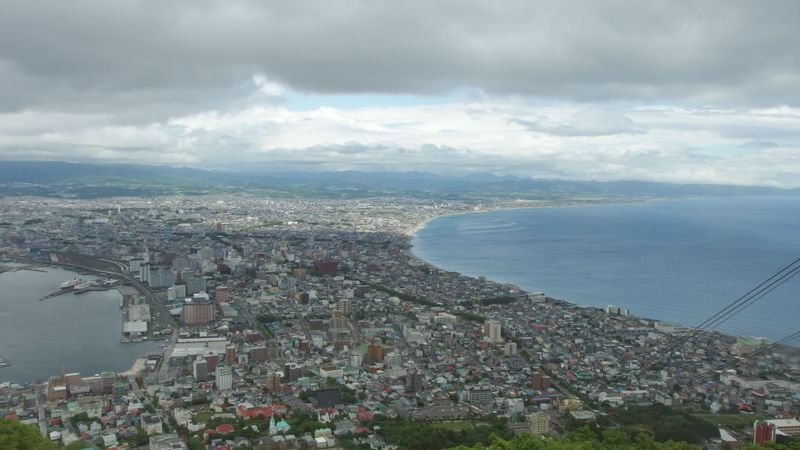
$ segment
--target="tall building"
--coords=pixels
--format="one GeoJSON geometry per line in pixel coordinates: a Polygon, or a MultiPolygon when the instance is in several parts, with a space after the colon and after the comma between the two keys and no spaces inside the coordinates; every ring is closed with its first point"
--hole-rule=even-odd
{"type": "Polygon", "coordinates": [[[530,428],[530,433],[534,435],[541,435],[549,433],[549,417],[545,414],[541,412],[537,412],[530,414],[529,418],[530,428]]]}
{"type": "Polygon", "coordinates": [[[401,366],[402,362],[402,357],[399,351],[394,350],[385,355],[384,363],[391,368],[396,368],[401,366]]]}
{"type": "Polygon", "coordinates": [[[237,361],[237,355],[236,350],[237,350],[236,346],[231,345],[226,347],[224,361],[228,364],[235,364],[237,361]]]}
{"type": "Polygon", "coordinates": [[[267,356],[268,354],[267,347],[263,346],[257,346],[251,348],[249,352],[250,360],[251,362],[258,363],[267,361],[267,356]]]}
{"type": "Polygon", "coordinates": [[[351,303],[350,299],[346,298],[342,298],[338,300],[337,304],[337,308],[342,314],[347,315],[351,313],[351,303]]]}
{"type": "Polygon", "coordinates": [[[203,325],[207,324],[215,319],[215,314],[216,310],[215,305],[210,302],[207,298],[205,299],[194,297],[192,299],[188,299],[181,309],[181,318],[185,325],[203,325]]]}
{"type": "Polygon", "coordinates": [[[297,381],[303,374],[303,367],[293,363],[286,363],[283,367],[283,377],[286,382],[289,383],[297,381]]]}
{"type": "Polygon", "coordinates": [[[228,287],[224,286],[217,286],[215,289],[215,302],[218,303],[226,302],[230,302],[230,292],[228,287]]]}
{"type": "Polygon", "coordinates": [[[368,345],[365,360],[368,364],[373,364],[380,363],[384,362],[385,352],[384,348],[379,345],[373,344],[368,345]]]}
{"type": "Polygon", "coordinates": [[[487,412],[491,412],[494,402],[494,395],[492,392],[490,387],[486,386],[475,386],[467,391],[467,402],[487,412]]]}
{"type": "Polygon", "coordinates": [[[209,352],[209,353],[203,356],[203,357],[207,363],[207,373],[211,373],[215,371],[219,363],[220,356],[213,352],[209,352]]]}
{"type": "Polygon", "coordinates": [[[173,284],[173,276],[171,271],[169,268],[159,265],[147,263],[140,266],[140,282],[148,284],[148,286],[154,289],[159,289],[171,287],[173,284]]]}
{"type": "Polygon", "coordinates": [[[787,440],[795,437],[800,436],[800,422],[796,419],[770,419],[772,420],[757,421],[753,423],[754,435],[754,443],[764,446],[770,442],[775,442],[783,439],[787,440]]]}
{"type": "Polygon", "coordinates": [[[486,320],[484,323],[484,335],[488,337],[495,342],[502,342],[502,327],[500,322],[496,320],[486,320]]]}
{"type": "Polygon", "coordinates": [[[232,389],[233,383],[233,372],[230,366],[225,364],[218,366],[215,375],[215,383],[218,390],[228,390],[232,389]]]}
{"type": "Polygon", "coordinates": [[[418,392],[424,390],[424,380],[421,374],[417,372],[413,367],[407,371],[407,376],[406,391],[411,392],[418,392]]]}
{"type": "Polygon", "coordinates": [[[544,390],[549,388],[551,384],[551,380],[549,376],[546,376],[542,373],[537,371],[531,374],[531,386],[533,390],[538,391],[544,390]]]}
{"type": "Polygon", "coordinates": [[[208,362],[204,359],[198,355],[198,359],[193,362],[193,376],[197,382],[202,382],[207,381],[208,367],[208,362]]]}
{"type": "Polygon", "coordinates": [[[202,293],[206,292],[207,288],[207,278],[200,276],[200,277],[192,275],[183,280],[186,285],[186,295],[192,295],[196,293],[202,293]]]}

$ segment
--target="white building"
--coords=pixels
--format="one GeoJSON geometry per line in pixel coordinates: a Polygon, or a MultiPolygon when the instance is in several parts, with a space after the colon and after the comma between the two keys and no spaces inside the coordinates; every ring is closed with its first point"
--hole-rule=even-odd
{"type": "Polygon", "coordinates": [[[216,386],[218,390],[228,390],[232,389],[233,383],[233,374],[232,369],[228,366],[223,364],[217,367],[216,371],[215,380],[216,386]]]}
{"type": "Polygon", "coordinates": [[[485,335],[495,342],[502,342],[502,326],[500,322],[496,320],[486,320],[484,323],[484,335],[485,335]]]}

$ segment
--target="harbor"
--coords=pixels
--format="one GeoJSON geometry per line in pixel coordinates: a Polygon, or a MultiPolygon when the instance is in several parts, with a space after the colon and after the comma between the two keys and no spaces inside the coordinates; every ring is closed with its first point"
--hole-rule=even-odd
{"type": "Polygon", "coordinates": [[[118,280],[107,278],[103,278],[96,280],[84,280],[80,278],[74,278],[76,279],[66,281],[62,283],[59,290],[48,294],[38,300],[43,301],[60,296],[71,293],[76,295],[88,292],[93,292],[106,291],[115,288],[118,284],[118,280]]]}
{"type": "Polygon", "coordinates": [[[59,297],[43,302],[36,300],[49,293],[61,292],[61,283],[78,277],[88,280],[96,277],[84,276],[78,271],[50,266],[45,271],[15,270],[0,275],[0,286],[4,293],[2,297],[4,322],[0,328],[0,357],[6,364],[0,364],[0,381],[27,383],[58,372],[62,366],[85,373],[96,373],[105,370],[127,370],[136,358],[158,349],[159,343],[150,341],[121,343],[123,327],[120,306],[124,293],[135,295],[135,289],[121,283],[101,290],[88,290],[72,296],[75,290],[66,292],[59,297]]]}

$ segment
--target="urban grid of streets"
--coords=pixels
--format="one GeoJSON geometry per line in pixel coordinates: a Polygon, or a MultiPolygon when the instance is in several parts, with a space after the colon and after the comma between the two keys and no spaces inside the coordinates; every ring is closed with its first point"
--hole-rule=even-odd
{"type": "Polygon", "coordinates": [[[510,417],[511,426],[548,432],[564,418],[592,421],[609,406],[628,404],[703,405],[713,412],[744,411],[772,417],[797,416],[800,372],[797,355],[782,348],[744,359],[763,342],[704,332],[675,347],[686,328],[627,315],[624,310],[584,307],[485,279],[468,277],[435,268],[412,255],[409,235],[430,217],[498,206],[400,197],[348,200],[269,199],[229,195],[87,200],[31,198],[0,199],[2,259],[30,264],[56,264],[88,270],[120,280],[125,298],[125,319],[138,316],[121,340],[166,339],[164,353],[146,356],[125,374],[40,374],[44,382],[0,385],[0,408],[66,444],[82,438],[109,445],[135,436],[137,424],[154,436],[178,425],[203,438],[273,444],[289,438],[333,445],[342,436],[358,431],[361,441],[379,448],[382,438],[362,426],[376,415],[453,421],[493,414],[510,417]],[[271,417],[250,436],[211,424],[215,418],[256,416],[271,417]],[[295,436],[282,418],[302,410],[328,427],[295,436]],[[68,421],[82,413],[102,421],[68,421]],[[659,363],[667,355],[671,364],[659,363]]]}

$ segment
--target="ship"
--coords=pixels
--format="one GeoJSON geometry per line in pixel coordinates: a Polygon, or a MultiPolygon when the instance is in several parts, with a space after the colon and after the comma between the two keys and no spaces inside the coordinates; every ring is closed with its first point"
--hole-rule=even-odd
{"type": "Polygon", "coordinates": [[[62,290],[69,290],[73,289],[76,285],[82,282],[83,280],[79,278],[74,278],[76,279],[66,281],[61,284],[60,286],[62,290]]]}
{"type": "Polygon", "coordinates": [[[76,290],[85,289],[92,286],[92,282],[82,280],[78,282],[78,283],[74,285],[74,289],[76,290]]]}

